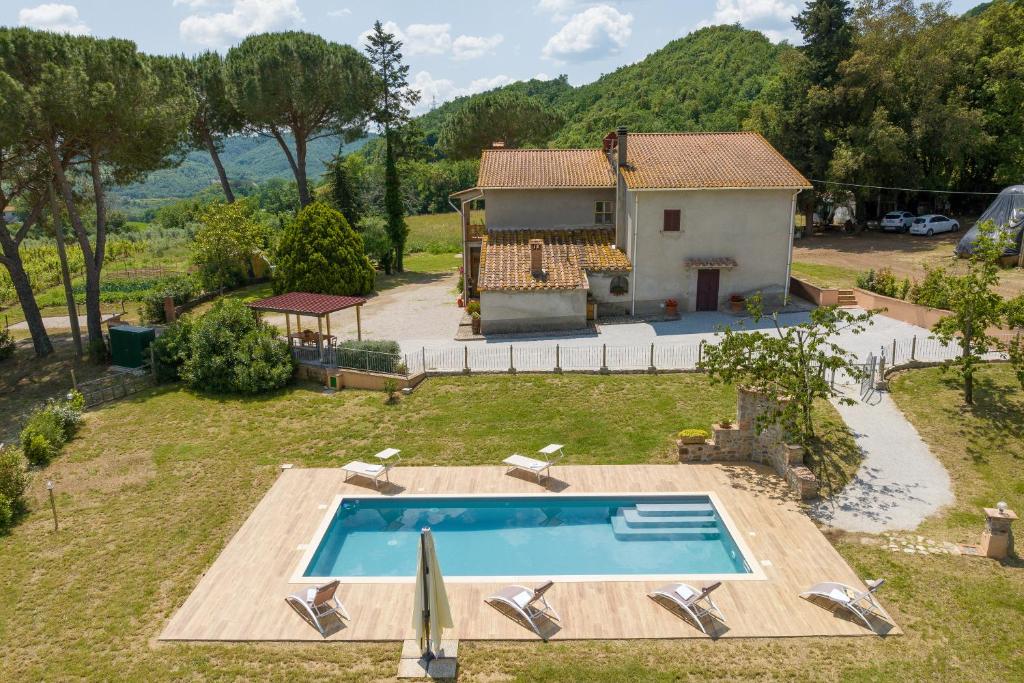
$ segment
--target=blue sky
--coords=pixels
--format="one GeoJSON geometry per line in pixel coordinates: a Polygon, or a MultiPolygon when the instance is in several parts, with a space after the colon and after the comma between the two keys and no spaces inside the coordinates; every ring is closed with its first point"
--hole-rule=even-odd
{"type": "MultiPolygon", "coordinates": [[[[362,35],[378,17],[405,41],[405,52],[414,84],[424,92],[420,110],[450,98],[533,77],[549,78],[565,72],[574,85],[588,82],[625,64],[635,62],[674,39],[704,25],[736,22],[765,33],[773,40],[798,41],[789,19],[804,4],[798,0],[613,0],[590,2],[579,0],[404,0],[65,0],[41,3],[33,0],[1,0],[0,25],[26,25],[53,30],[131,38],[145,51],[155,53],[192,53],[206,49],[224,50],[250,33],[294,28],[321,34],[331,40],[358,45],[362,35]]],[[[950,6],[955,13],[967,10],[981,0],[954,0],[950,6]]]]}

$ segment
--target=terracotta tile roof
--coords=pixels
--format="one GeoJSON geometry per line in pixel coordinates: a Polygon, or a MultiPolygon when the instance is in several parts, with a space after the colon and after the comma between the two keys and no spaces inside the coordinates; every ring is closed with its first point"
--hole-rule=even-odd
{"type": "Polygon", "coordinates": [[[486,189],[507,188],[615,188],[615,178],[609,162],[600,149],[500,149],[482,151],[477,187],[486,189]]]}
{"type": "Polygon", "coordinates": [[[362,297],[333,295],[298,292],[291,292],[247,303],[250,308],[257,310],[310,315],[323,315],[367,303],[367,299],[362,297]]]}
{"type": "Polygon", "coordinates": [[[483,238],[478,289],[482,291],[507,290],[523,291],[579,289],[589,287],[585,272],[628,272],[632,267],[625,254],[614,247],[614,230],[596,228],[572,230],[493,230],[483,238]],[[544,243],[542,263],[546,275],[538,278],[531,274],[529,244],[530,239],[542,239],[544,243]]]}
{"type": "Polygon", "coordinates": [[[793,166],[758,133],[750,132],[667,134],[630,133],[628,137],[627,160],[630,166],[622,171],[629,189],[677,188],[685,189],[720,188],[810,188],[810,183],[793,166]]]}
{"type": "Polygon", "coordinates": [[[690,269],[713,268],[725,269],[738,267],[736,260],[730,257],[718,257],[716,258],[693,258],[685,260],[685,267],[690,269]]]}

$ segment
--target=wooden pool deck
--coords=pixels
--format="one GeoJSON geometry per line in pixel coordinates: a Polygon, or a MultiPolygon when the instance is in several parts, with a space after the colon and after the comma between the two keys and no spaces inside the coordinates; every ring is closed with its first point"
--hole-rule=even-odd
{"type": "MultiPolygon", "coordinates": [[[[782,481],[767,468],[745,464],[680,464],[676,465],[556,466],[546,489],[531,478],[505,474],[504,467],[398,467],[391,472],[392,486],[381,489],[385,495],[506,493],[715,492],[763,573],[764,579],[728,580],[713,595],[728,622],[715,628],[716,637],[872,636],[871,632],[845,615],[799,598],[799,593],[818,581],[840,581],[862,590],[864,584],[792,499],[782,481]]],[[[341,469],[292,469],[284,471],[165,627],[159,639],[170,641],[313,641],[323,640],[283,599],[304,586],[289,582],[335,495],[374,495],[373,485],[355,478],[346,484],[341,469]]],[[[562,617],[561,623],[544,626],[551,639],[626,639],[707,637],[690,623],[645,595],[663,582],[635,581],[557,583],[547,595],[562,617]]],[[[343,583],[338,592],[352,620],[333,624],[328,640],[397,641],[411,637],[412,583],[343,583]]],[[[465,640],[536,639],[537,635],[482,601],[502,585],[495,583],[449,583],[448,591],[456,626],[452,635],[465,640]]],[[[892,625],[889,634],[900,632],[892,625]]]]}

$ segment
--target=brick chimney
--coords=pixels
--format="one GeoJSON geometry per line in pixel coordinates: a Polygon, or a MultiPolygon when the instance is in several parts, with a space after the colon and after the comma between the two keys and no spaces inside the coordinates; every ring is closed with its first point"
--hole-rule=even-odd
{"type": "Polygon", "coordinates": [[[540,277],[543,273],[542,257],[543,251],[543,239],[529,239],[530,255],[531,273],[535,276],[540,277]]]}
{"type": "Polygon", "coordinates": [[[628,138],[628,129],[624,125],[617,128],[617,158],[619,167],[627,166],[628,162],[627,148],[628,138]]]}

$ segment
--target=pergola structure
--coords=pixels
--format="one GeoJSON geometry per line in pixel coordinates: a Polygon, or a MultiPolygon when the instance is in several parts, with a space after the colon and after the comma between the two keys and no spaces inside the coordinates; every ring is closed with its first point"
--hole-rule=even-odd
{"type": "Polygon", "coordinates": [[[273,312],[285,314],[286,334],[290,346],[295,344],[304,345],[315,343],[322,359],[326,340],[328,347],[333,346],[335,339],[330,330],[330,314],[339,311],[354,307],[356,313],[357,339],[361,341],[361,323],[360,308],[368,299],[359,297],[297,292],[291,292],[248,303],[248,307],[259,312],[273,312]],[[317,318],[317,333],[302,329],[301,316],[309,316],[317,318]],[[296,332],[291,331],[291,315],[295,316],[296,332]],[[324,331],[324,322],[326,318],[326,335],[324,331]]]}

